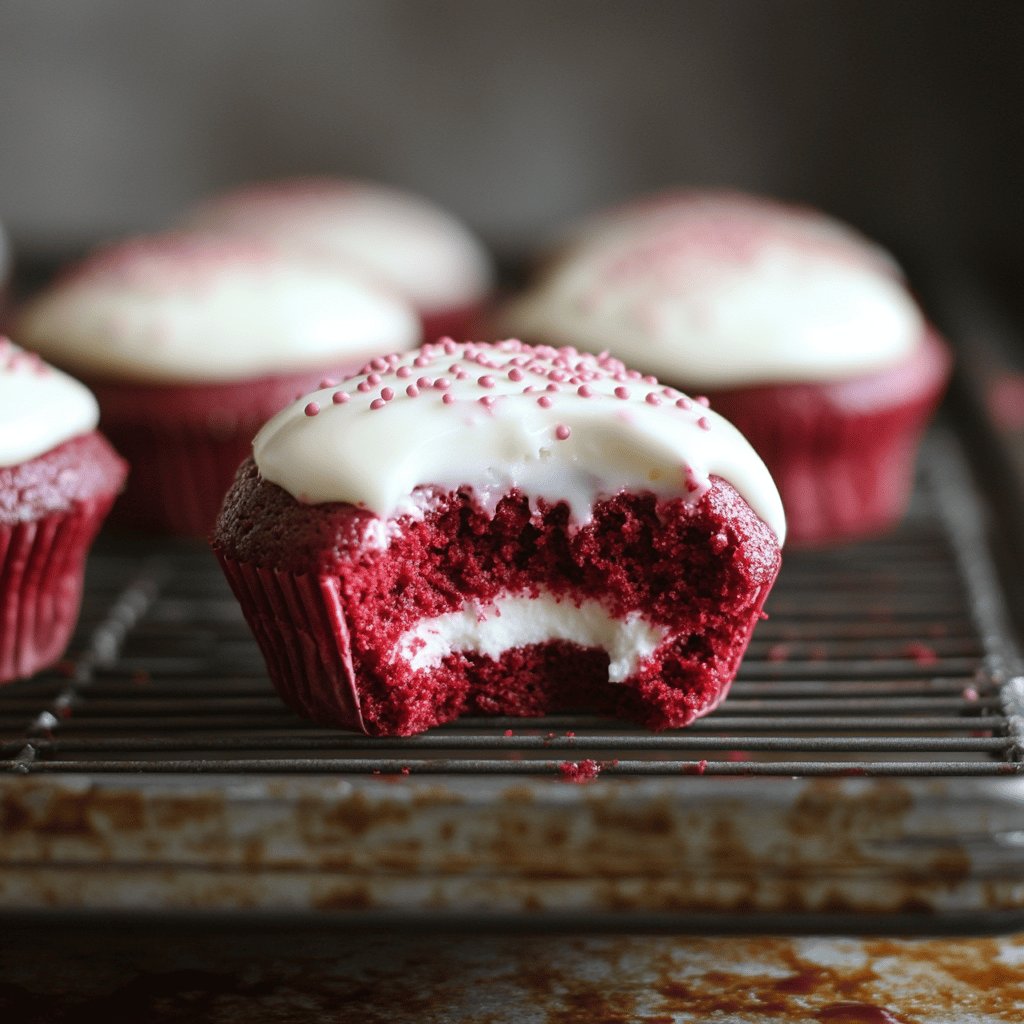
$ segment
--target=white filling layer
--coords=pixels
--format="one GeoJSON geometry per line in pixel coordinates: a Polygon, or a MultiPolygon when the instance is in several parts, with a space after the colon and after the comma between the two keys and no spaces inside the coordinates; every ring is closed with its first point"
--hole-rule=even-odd
{"type": "Polygon", "coordinates": [[[631,612],[623,619],[613,618],[599,601],[587,600],[578,605],[549,594],[536,596],[505,595],[484,606],[471,602],[458,611],[421,621],[399,639],[399,651],[414,671],[435,668],[452,652],[479,654],[497,660],[504,652],[518,647],[560,641],[574,643],[582,647],[604,649],[609,655],[609,682],[620,683],[635,673],[644,660],[650,657],[668,634],[667,628],[648,623],[639,612],[631,612]]]}

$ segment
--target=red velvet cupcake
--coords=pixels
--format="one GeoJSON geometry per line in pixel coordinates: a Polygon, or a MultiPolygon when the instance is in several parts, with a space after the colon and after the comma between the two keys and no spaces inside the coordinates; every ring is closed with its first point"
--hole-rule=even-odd
{"type": "Polygon", "coordinates": [[[126,242],[97,252],[22,309],[17,322],[17,339],[82,377],[99,398],[105,430],[132,465],[132,477],[114,513],[121,526],[203,536],[211,529],[224,495],[259,426],[297,395],[355,369],[369,356],[417,344],[420,330],[414,312],[403,300],[332,261],[280,250],[261,243],[180,236],[160,236],[126,242]]]}
{"type": "Polygon", "coordinates": [[[486,249],[458,219],[424,198],[378,184],[326,179],[300,179],[251,185],[205,202],[183,223],[184,230],[258,239],[339,258],[363,270],[406,298],[421,316],[423,337],[430,342],[442,336],[467,338],[493,286],[493,270],[486,249]]]}
{"type": "Polygon", "coordinates": [[[58,660],[65,650],[77,620],[87,551],[125,478],[126,466],[95,428],[99,417],[95,400],[85,387],[0,337],[0,682],[27,677],[58,660]]]}
{"type": "Polygon", "coordinates": [[[907,503],[919,439],[943,392],[950,371],[950,351],[923,317],[891,256],[845,226],[815,211],[739,195],[710,193],[675,193],[631,204],[582,224],[530,290],[504,312],[499,327],[536,341],[607,351],[686,390],[699,391],[745,434],[771,470],[785,505],[792,543],[814,545],[843,541],[883,531],[897,522],[907,503]]]}
{"type": "Polygon", "coordinates": [[[312,393],[282,411],[261,430],[228,495],[212,543],[264,655],[271,677],[286,702],[314,721],[379,735],[411,735],[467,712],[532,716],[586,707],[623,716],[656,729],[681,726],[712,710],[724,698],[779,568],[784,524],[778,494],[762,462],[732,425],[699,404],[612,359],[509,342],[491,345],[444,342],[365,368],[343,384],[312,393]]]}

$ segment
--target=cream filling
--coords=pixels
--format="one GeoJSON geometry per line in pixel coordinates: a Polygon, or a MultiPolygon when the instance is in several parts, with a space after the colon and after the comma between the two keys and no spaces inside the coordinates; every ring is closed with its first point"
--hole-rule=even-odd
{"type": "Polygon", "coordinates": [[[437,667],[450,654],[455,652],[477,654],[496,660],[506,651],[523,646],[560,641],[574,643],[582,647],[604,649],[609,655],[608,682],[620,683],[632,675],[668,636],[667,628],[649,623],[639,611],[630,612],[623,619],[612,617],[598,600],[585,600],[579,604],[543,593],[535,597],[511,594],[499,597],[484,606],[472,600],[457,611],[422,620],[400,637],[397,650],[415,672],[437,667]]]}

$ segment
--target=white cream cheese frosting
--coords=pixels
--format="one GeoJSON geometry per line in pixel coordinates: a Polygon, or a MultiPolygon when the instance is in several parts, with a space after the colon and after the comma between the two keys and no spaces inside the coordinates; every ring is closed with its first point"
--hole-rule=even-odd
{"type": "Polygon", "coordinates": [[[420,309],[427,312],[477,302],[492,288],[492,264],[483,245],[451,214],[421,197],[371,183],[312,179],[252,186],[202,204],[183,226],[185,230],[266,239],[339,256],[372,273],[410,299],[420,309]]]}
{"type": "Polygon", "coordinates": [[[254,442],[254,457],[261,475],[304,503],[345,502],[366,507],[386,521],[403,514],[421,515],[414,490],[433,485],[447,491],[469,485],[486,506],[516,487],[531,500],[566,501],[576,522],[588,522],[595,502],[625,490],[698,501],[715,475],[730,483],[782,542],[786,526],[778,492],[764,464],[740,432],[701,402],[624,366],[615,358],[514,342],[457,344],[449,339],[409,353],[377,358],[359,374],[336,386],[323,388],[288,406],[263,426],[254,442]]]}
{"type": "Polygon", "coordinates": [[[588,599],[577,604],[570,598],[561,600],[548,592],[535,595],[503,594],[485,604],[470,602],[457,611],[421,620],[401,636],[396,646],[400,655],[414,672],[438,667],[445,657],[454,652],[478,654],[497,660],[507,651],[519,647],[558,641],[570,642],[585,648],[602,648],[609,656],[608,678],[611,683],[620,683],[635,673],[669,635],[668,628],[647,622],[639,611],[633,611],[622,617],[613,617],[599,601],[588,599]]]}
{"type": "Polygon", "coordinates": [[[97,402],[91,392],[79,382],[43,362],[37,355],[25,351],[4,337],[0,337],[0,466],[5,467],[21,464],[40,455],[77,436],[90,432],[97,427],[99,415],[97,402]]]}
{"type": "Polygon", "coordinates": [[[536,340],[609,351],[630,364],[687,387],[718,388],[749,384],[839,380],[900,363],[922,343],[926,328],[921,312],[903,284],[897,265],[884,251],[825,215],[741,196],[686,194],[633,205],[582,224],[540,282],[504,311],[499,328],[536,340]]]}
{"type": "Polygon", "coordinates": [[[341,364],[356,365],[375,353],[413,347],[420,339],[417,315],[406,301],[330,261],[253,242],[166,235],[136,240],[100,251],[26,305],[17,320],[15,337],[50,360],[82,373],[150,382],[227,381],[341,364]]]}

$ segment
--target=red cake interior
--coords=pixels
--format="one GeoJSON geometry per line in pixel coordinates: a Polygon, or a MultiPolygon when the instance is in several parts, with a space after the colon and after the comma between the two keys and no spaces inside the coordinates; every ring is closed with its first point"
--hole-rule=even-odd
{"type": "Polygon", "coordinates": [[[319,722],[385,735],[410,735],[468,712],[533,716],[555,711],[587,709],[621,715],[654,728],[682,726],[714,707],[726,693],[780,564],[778,541],[729,484],[718,478],[697,504],[624,493],[598,504],[590,524],[571,524],[566,504],[533,508],[518,491],[504,496],[490,516],[467,490],[431,495],[424,518],[391,523],[389,544],[381,544],[381,523],[370,513],[345,504],[302,505],[277,486],[262,480],[251,460],[242,467],[221,516],[213,543],[284,698],[303,714],[319,722]],[[608,653],[561,640],[515,647],[497,658],[454,650],[436,667],[415,671],[397,651],[400,637],[422,620],[461,609],[468,600],[484,607],[497,596],[547,593],[569,602],[596,600],[615,618],[635,611],[670,634],[621,684],[608,682],[608,653]]]}

